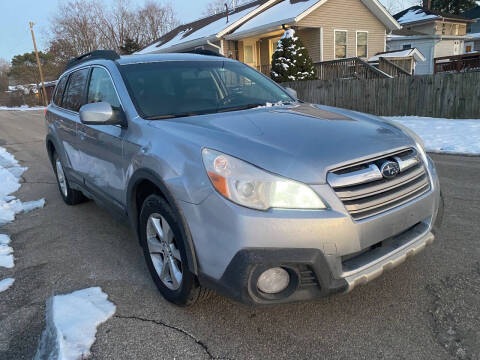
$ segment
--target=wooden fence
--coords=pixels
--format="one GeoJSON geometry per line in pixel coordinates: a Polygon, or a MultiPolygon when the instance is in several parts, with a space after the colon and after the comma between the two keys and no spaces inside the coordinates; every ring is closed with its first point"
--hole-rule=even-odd
{"type": "Polygon", "coordinates": [[[368,79],[387,78],[391,77],[358,57],[352,57],[354,58],[340,59],[327,61],[313,64],[317,70],[318,79],[324,80],[345,79],[368,79]]]}
{"type": "Polygon", "coordinates": [[[468,73],[444,74],[403,77],[387,79],[349,80],[333,80],[329,81],[319,80],[285,83],[281,85],[295,89],[300,99],[309,102],[344,108],[384,116],[401,116],[412,115],[429,117],[452,118],[463,118],[480,119],[480,72],[472,72],[468,73]]]}
{"type": "Polygon", "coordinates": [[[385,73],[386,73],[393,77],[411,76],[411,74],[405,70],[405,69],[393,62],[386,58],[380,57],[379,59],[379,63],[378,68],[385,73]]]}

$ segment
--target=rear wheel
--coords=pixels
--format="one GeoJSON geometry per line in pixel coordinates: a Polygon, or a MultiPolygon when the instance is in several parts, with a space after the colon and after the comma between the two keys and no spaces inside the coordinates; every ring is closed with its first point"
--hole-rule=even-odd
{"type": "Polygon", "coordinates": [[[53,164],[54,172],[56,176],[58,187],[63,200],[66,204],[71,205],[75,205],[85,201],[86,199],[84,195],[80,191],[72,189],[69,184],[65,174],[63,166],[56,152],[53,152],[53,164]]]}
{"type": "Polygon", "coordinates": [[[165,299],[179,306],[191,306],[199,299],[205,297],[210,291],[200,287],[195,275],[189,270],[186,246],[185,232],[181,222],[164,199],[156,195],[151,195],[144,201],[139,220],[141,241],[146,261],[152,277],[158,289],[165,299]]]}

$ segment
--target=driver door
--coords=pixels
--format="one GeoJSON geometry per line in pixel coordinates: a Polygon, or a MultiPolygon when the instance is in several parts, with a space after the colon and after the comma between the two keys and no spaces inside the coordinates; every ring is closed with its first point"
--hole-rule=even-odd
{"type": "MultiPolygon", "coordinates": [[[[124,205],[122,200],[125,189],[125,164],[123,156],[123,139],[127,129],[117,125],[87,125],[80,122],[77,133],[82,165],[81,166],[84,182],[88,189],[103,200],[114,204],[123,209],[124,205]]],[[[110,104],[115,111],[123,111],[118,95],[111,77],[107,69],[99,66],[92,67],[90,79],[87,88],[87,103],[106,102],[110,104]]]]}

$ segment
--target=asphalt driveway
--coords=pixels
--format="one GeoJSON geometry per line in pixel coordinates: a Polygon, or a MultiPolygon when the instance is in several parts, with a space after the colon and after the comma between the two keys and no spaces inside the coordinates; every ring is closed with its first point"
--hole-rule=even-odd
{"type": "Polygon", "coordinates": [[[23,201],[46,197],[46,207],[17,217],[16,221],[3,227],[0,232],[11,235],[16,265],[12,270],[0,268],[0,278],[12,277],[16,280],[12,288],[0,294],[0,359],[31,359],[35,353],[45,322],[45,302],[50,296],[99,285],[117,307],[116,315],[98,328],[96,341],[92,348],[92,359],[165,359],[182,358],[281,359],[286,358],[373,359],[480,359],[480,172],[480,157],[433,155],[440,177],[446,204],[443,228],[433,245],[415,257],[370,284],[358,288],[349,294],[323,299],[317,302],[258,308],[250,308],[217,296],[188,309],[177,308],[167,303],[158,293],[147,271],[141,250],[129,228],[112,218],[109,213],[92,202],[70,208],[62,202],[45,150],[43,112],[14,112],[0,111],[0,146],[4,147],[29,169],[23,176],[25,182],[16,196],[23,201]]]}

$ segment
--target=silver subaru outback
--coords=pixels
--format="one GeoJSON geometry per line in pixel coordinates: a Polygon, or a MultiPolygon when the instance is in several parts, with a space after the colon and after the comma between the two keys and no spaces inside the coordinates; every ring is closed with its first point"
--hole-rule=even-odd
{"type": "Polygon", "coordinates": [[[308,300],[331,294],[345,292],[370,281],[434,241],[433,228],[442,212],[439,183],[433,162],[427,155],[418,136],[406,129],[375,116],[299,101],[291,89],[285,89],[246,65],[226,58],[192,54],[137,55],[120,57],[112,51],[97,51],[72,60],[61,77],[46,115],[48,133],[46,143],[61,195],[70,206],[91,198],[129,222],[138,237],[154,282],[163,296],[177,305],[190,305],[214,291],[246,304],[271,304],[308,300]]]}

